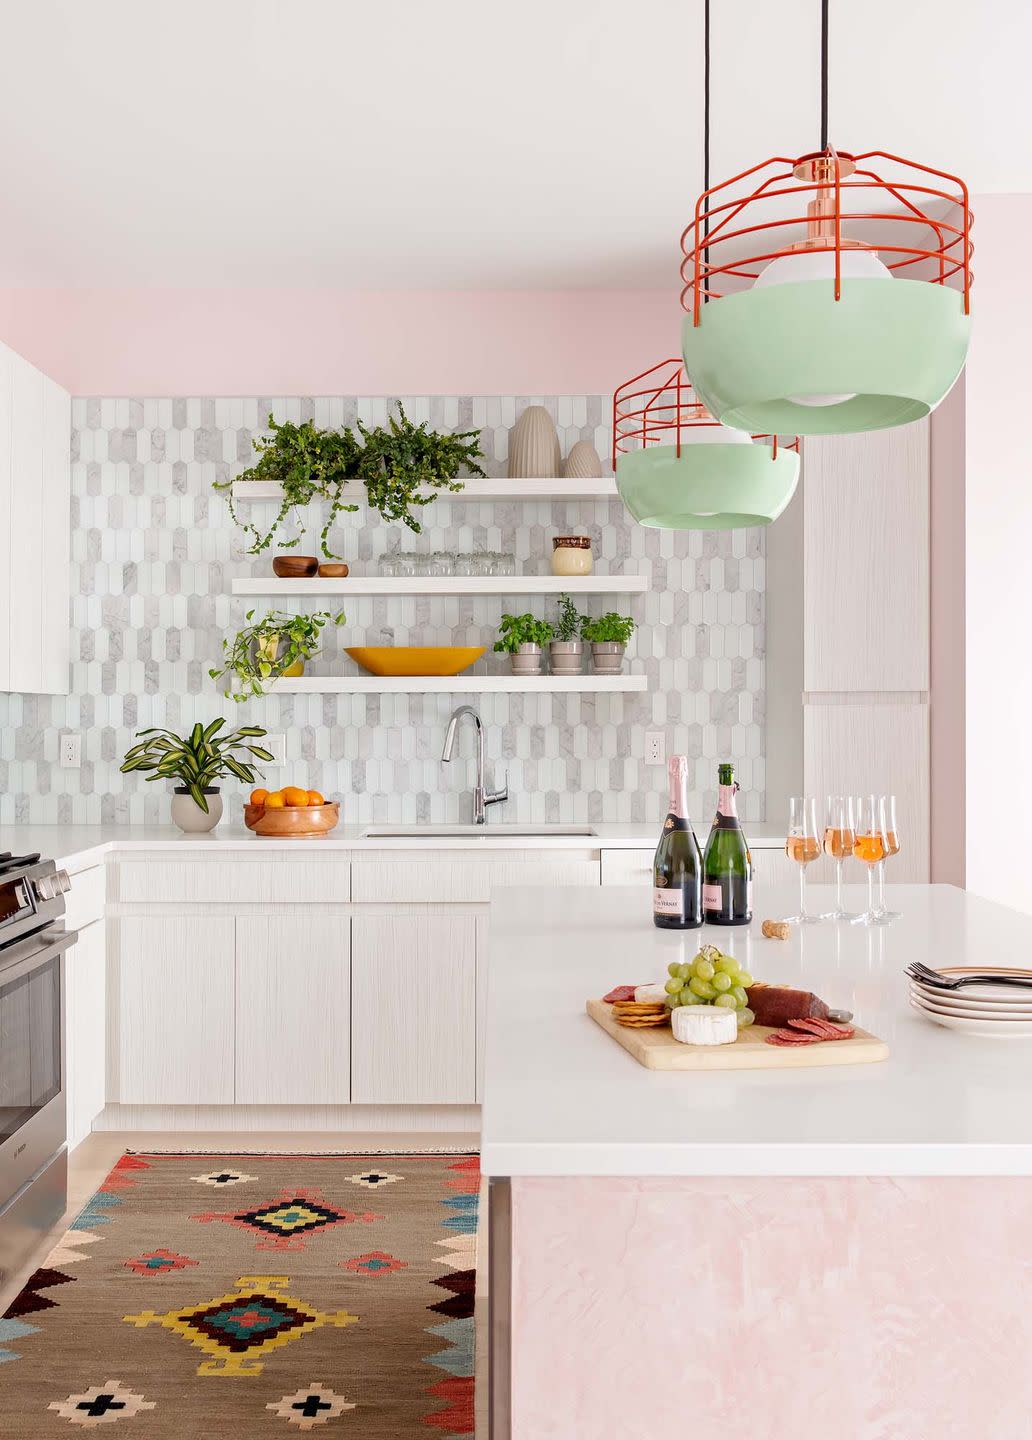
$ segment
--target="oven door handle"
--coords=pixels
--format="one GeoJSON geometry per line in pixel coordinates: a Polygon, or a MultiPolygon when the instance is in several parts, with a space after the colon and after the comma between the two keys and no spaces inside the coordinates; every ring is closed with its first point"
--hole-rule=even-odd
{"type": "MultiPolygon", "coordinates": [[[[5,966],[0,961],[0,984],[5,986],[33,972],[57,956],[71,948],[78,940],[78,932],[74,930],[48,931],[39,932],[24,943],[44,941],[42,945],[36,943],[30,954],[5,966]]],[[[16,945],[15,950],[22,948],[16,945]]]]}

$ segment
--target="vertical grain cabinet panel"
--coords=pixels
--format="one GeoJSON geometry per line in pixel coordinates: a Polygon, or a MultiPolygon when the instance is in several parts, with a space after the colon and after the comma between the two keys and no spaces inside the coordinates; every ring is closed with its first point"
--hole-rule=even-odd
{"type": "Polygon", "coordinates": [[[806,438],[805,530],[804,687],[809,692],[875,691],[918,692],[929,689],[929,435],[927,419],[905,426],[871,433],[806,438]]]}
{"type": "Polygon", "coordinates": [[[70,689],[70,472],[71,400],[68,393],[47,377],[43,377],[42,554],[38,580],[42,583],[41,604],[42,662],[39,688],[46,694],[68,694],[70,689]]]}
{"type": "Polygon", "coordinates": [[[11,543],[9,596],[4,598],[11,608],[10,655],[10,690],[39,694],[43,687],[43,591],[45,580],[42,570],[44,525],[43,500],[44,376],[12,351],[12,416],[11,473],[12,503],[10,521],[11,543]]]}
{"type": "Polygon", "coordinates": [[[115,926],[117,937],[114,1008],[118,1036],[112,1037],[112,1100],[124,1105],[205,1105],[234,1103],[234,993],[235,987],[234,918],[146,916],[120,917],[115,926]]]}
{"type": "Polygon", "coordinates": [[[67,954],[65,965],[65,1080],[67,1111],[68,1147],[73,1149],[91,1132],[93,1122],[103,1109],[106,1101],[105,1039],[106,1025],[106,965],[105,920],[98,919],[80,929],[77,941],[67,954]]]}
{"type": "Polygon", "coordinates": [[[10,603],[10,579],[11,575],[13,486],[12,481],[12,384],[13,354],[7,347],[0,345],[0,691],[11,690],[11,632],[13,607],[10,603]]]}
{"type": "Polygon", "coordinates": [[[264,1105],[342,1105],[350,1099],[350,941],[348,917],[312,914],[301,916],[249,915],[236,919],[236,1103],[264,1105]]]}
{"type": "Polygon", "coordinates": [[[358,1104],[473,1104],[476,1096],[476,916],[469,913],[449,915],[426,910],[415,914],[352,915],[352,1102],[358,1104]]]}

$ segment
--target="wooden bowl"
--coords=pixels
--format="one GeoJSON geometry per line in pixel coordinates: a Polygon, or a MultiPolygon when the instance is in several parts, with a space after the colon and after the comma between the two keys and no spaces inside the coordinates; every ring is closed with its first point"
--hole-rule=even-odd
{"type": "Polygon", "coordinates": [[[347,563],[330,562],[332,563],[323,562],[318,565],[318,575],[323,578],[344,578],[348,576],[349,572],[349,567],[347,563]]]}
{"type": "Polygon", "coordinates": [[[320,806],[263,808],[252,828],[258,836],[271,837],[307,838],[328,834],[334,830],[339,822],[339,802],[330,802],[320,806]]]}
{"type": "Polygon", "coordinates": [[[265,809],[264,805],[257,805],[247,802],[244,806],[244,812],[243,816],[245,825],[249,830],[255,830],[258,821],[261,817],[265,809]]]}
{"type": "Polygon", "coordinates": [[[281,578],[304,578],[314,576],[320,566],[316,556],[307,556],[279,555],[274,558],[272,563],[274,574],[281,578]]]}

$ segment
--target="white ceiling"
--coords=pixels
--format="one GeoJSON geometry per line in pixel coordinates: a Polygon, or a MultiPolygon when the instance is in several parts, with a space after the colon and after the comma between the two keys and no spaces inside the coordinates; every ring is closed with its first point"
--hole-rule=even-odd
{"type": "MultiPolygon", "coordinates": [[[[0,285],[332,286],[350,289],[670,287],[677,283],[678,237],[701,183],[703,0],[91,0],[1,0],[0,114],[5,142],[0,149],[0,285]]],[[[1027,57],[1032,45],[1032,9],[1017,0],[832,0],[832,140],[844,149],[883,147],[963,174],[974,191],[1032,191],[1032,130],[1027,121],[1027,57]]],[[[713,0],[713,178],[768,156],[810,150],[817,144],[818,0],[713,0]]]]}

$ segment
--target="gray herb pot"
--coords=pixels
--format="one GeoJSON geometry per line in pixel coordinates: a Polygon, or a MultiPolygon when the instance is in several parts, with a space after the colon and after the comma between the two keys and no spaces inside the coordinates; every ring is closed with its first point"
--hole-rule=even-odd
{"type": "Polygon", "coordinates": [[[173,793],[171,803],[171,817],[174,824],[181,830],[187,833],[205,833],[214,829],[223,816],[223,801],[220,792],[212,787],[204,790],[209,809],[207,814],[199,807],[187,789],[177,787],[173,793]]]}
{"type": "Polygon", "coordinates": [[[626,648],[625,644],[617,642],[593,642],[591,646],[593,675],[617,675],[622,673],[623,659],[626,648]]]}
{"type": "Polygon", "coordinates": [[[532,643],[521,644],[517,651],[511,655],[512,671],[514,675],[532,676],[541,674],[542,656],[542,647],[532,643]]]}
{"type": "Polygon", "coordinates": [[[569,641],[553,640],[549,644],[551,672],[557,676],[579,676],[582,670],[583,642],[579,640],[569,641]]]}

